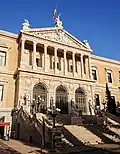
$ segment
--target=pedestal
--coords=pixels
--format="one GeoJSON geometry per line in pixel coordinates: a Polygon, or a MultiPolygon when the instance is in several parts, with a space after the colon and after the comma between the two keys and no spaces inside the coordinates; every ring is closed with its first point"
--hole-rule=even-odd
{"type": "Polygon", "coordinates": [[[79,116],[75,116],[71,117],[71,125],[82,125],[82,118],[79,116]]]}
{"type": "Polygon", "coordinates": [[[98,115],[97,120],[97,125],[103,125],[104,123],[104,117],[99,117],[98,115]]]}

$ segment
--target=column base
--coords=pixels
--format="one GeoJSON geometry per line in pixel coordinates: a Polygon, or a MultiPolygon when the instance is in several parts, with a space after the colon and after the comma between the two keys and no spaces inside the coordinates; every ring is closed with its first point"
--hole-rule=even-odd
{"type": "Polygon", "coordinates": [[[35,65],[32,66],[33,70],[37,70],[37,66],[33,66],[35,65]]]}
{"type": "Polygon", "coordinates": [[[23,63],[21,63],[20,66],[20,68],[25,68],[25,64],[23,63]]]}

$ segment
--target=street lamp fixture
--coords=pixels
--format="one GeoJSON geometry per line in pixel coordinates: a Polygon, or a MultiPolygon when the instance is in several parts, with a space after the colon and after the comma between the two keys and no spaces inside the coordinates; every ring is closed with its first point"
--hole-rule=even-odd
{"type": "Polygon", "coordinates": [[[56,117],[60,112],[61,110],[57,108],[56,107],[54,103],[53,105],[53,97],[51,97],[50,102],[50,108],[47,110],[49,115],[52,117],[53,121],[53,128],[55,128],[55,121],[56,117]]]}
{"type": "Polygon", "coordinates": [[[55,129],[56,125],[55,127],[55,121],[56,117],[60,112],[61,110],[57,108],[56,107],[54,103],[53,102],[53,97],[51,97],[50,102],[50,108],[47,110],[49,115],[52,117],[53,121],[52,134],[52,149],[55,149],[55,129]]]}

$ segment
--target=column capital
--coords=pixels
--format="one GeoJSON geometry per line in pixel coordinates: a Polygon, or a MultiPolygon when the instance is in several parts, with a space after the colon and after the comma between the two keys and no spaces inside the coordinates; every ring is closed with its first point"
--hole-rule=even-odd
{"type": "Polygon", "coordinates": [[[63,49],[65,53],[66,52],[69,51],[67,49],[63,49]]]}
{"type": "Polygon", "coordinates": [[[37,41],[33,41],[33,45],[37,45],[37,41]]]}
{"type": "Polygon", "coordinates": [[[27,40],[25,38],[21,38],[21,42],[25,42],[27,40]]]}
{"type": "Polygon", "coordinates": [[[54,50],[58,50],[58,47],[54,46],[54,50]]]}
{"type": "Polygon", "coordinates": [[[72,55],[75,55],[76,53],[77,52],[72,52],[72,55]]]}
{"type": "Polygon", "coordinates": [[[48,44],[44,44],[44,47],[48,47],[48,44]]]}

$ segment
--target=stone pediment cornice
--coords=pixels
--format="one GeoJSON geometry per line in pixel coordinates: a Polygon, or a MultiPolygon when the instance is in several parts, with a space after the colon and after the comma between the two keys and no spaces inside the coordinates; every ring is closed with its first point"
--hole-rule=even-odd
{"type": "Polygon", "coordinates": [[[41,38],[55,42],[70,46],[80,49],[86,50],[90,52],[93,50],[89,48],[83,43],[77,39],[69,33],[63,29],[53,28],[32,28],[27,30],[22,30],[21,32],[29,35],[41,38]]]}

